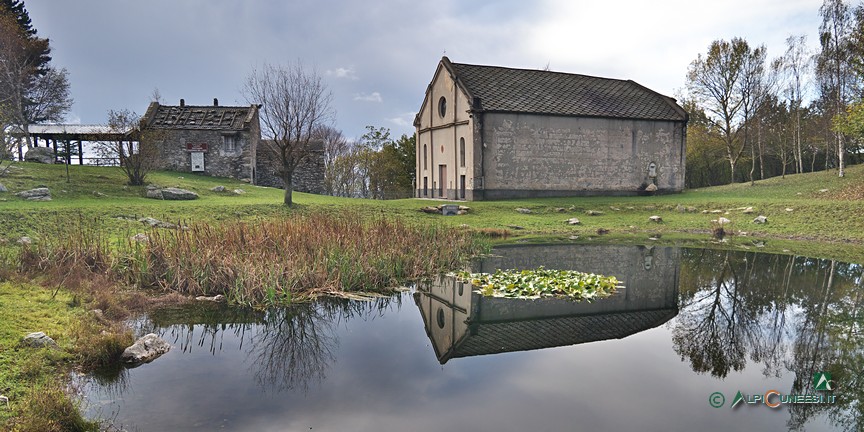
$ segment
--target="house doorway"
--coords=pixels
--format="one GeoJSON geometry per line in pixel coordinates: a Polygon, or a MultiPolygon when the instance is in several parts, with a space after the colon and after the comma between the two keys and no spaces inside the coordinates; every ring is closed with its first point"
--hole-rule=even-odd
{"type": "Polygon", "coordinates": [[[446,197],[447,174],[446,165],[439,165],[439,185],[438,196],[443,198],[447,198],[446,197]]]}

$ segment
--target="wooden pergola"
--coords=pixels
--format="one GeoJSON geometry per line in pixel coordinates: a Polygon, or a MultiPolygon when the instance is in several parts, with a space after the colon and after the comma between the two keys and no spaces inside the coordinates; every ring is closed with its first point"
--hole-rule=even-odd
{"type": "MultiPolygon", "coordinates": [[[[138,130],[132,130],[121,132],[116,131],[105,125],[56,124],[38,124],[27,126],[33,147],[39,147],[40,140],[44,140],[46,147],[53,147],[55,158],[58,153],[58,142],[66,144],[76,143],[78,151],[78,161],[80,165],[84,165],[83,148],[82,142],[100,142],[105,141],[138,140],[138,130]]],[[[24,133],[19,129],[11,132],[12,136],[20,139],[24,138],[24,133]]],[[[18,145],[18,160],[23,160],[22,146],[18,145]]],[[[67,151],[66,158],[66,164],[71,164],[71,156],[67,151]]]]}

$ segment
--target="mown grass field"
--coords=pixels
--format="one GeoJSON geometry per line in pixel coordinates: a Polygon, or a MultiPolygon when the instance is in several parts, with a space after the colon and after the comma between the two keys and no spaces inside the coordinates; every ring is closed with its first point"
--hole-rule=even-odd
{"type": "Polygon", "coordinates": [[[444,217],[419,212],[420,207],[439,204],[444,201],[412,199],[381,201],[332,197],[295,193],[296,208],[290,210],[281,205],[282,190],[259,187],[231,180],[184,173],[156,172],[149,176],[149,182],[163,187],[174,186],[199,192],[201,199],[193,201],[162,201],[143,198],[143,187],[127,187],[121,172],[116,168],[71,166],[69,183],[63,167],[20,163],[0,180],[11,192],[0,194],[0,237],[12,242],[22,236],[52,235],[69,218],[98,219],[98,225],[111,236],[126,236],[150,230],[133,219],[146,216],[176,223],[215,223],[283,217],[294,211],[332,212],[366,218],[383,214],[402,217],[410,223],[440,223],[446,226],[510,230],[510,241],[648,242],[713,245],[710,240],[711,221],[721,216],[731,220],[733,231],[740,234],[726,241],[735,247],[747,247],[751,244],[764,245],[768,250],[830,258],[864,261],[864,166],[850,167],[846,178],[838,178],[835,171],[793,175],[761,181],[686,191],[675,195],[636,197],[547,198],[466,203],[472,209],[466,216],[444,217]],[[53,198],[52,202],[31,202],[15,197],[12,193],[42,185],[50,188],[53,198]],[[751,223],[758,214],[768,217],[769,223],[762,225],[751,223]],[[582,225],[570,226],[564,222],[571,217],[579,218],[582,225]],[[227,192],[211,192],[210,187],[225,185],[227,192]],[[651,215],[662,216],[663,223],[649,222],[651,215]],[[754,214],[744,214],[740,209],[753,206],[754,214]],[[515,208],[528,208],[532,214],[518,213],[515,208]],[[601,212],[598,216],[586,215],[589,210],[601,212]],[[608,230],[608,235],[597,235],[599,229],[608,230]],[[232,191],[240,188],[246,193],[235,195],[232,191]]]}

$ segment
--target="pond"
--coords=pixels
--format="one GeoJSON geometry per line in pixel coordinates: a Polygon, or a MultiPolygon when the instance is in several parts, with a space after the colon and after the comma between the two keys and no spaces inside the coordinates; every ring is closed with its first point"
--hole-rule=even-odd
{"type": "Polygon", "coordinates": [[[697,430],[704,431],[757,430],[860,431],[864,408],[860,404],[864,391],[864,284],[861,265],[801,257],[744,252],[660,247],[555,245],[502,247],[474,265],[473,271],[542,266],[602,273],[618,277],[626,287],[608,298],[585,304],[554,300],[532,301],[481,297],[461,283],[447,277],[418,285],[413,291],[371,302],[331,300],[264,312],[247,311],[207,304],[181,310],[159,310],[135,323],[137,333],[157,332],[173,345],[171,351],[151,364],[96,376],[82,384],[90,416],[102,416],[131,431],[347,431],[432,431],[697,430]]]}

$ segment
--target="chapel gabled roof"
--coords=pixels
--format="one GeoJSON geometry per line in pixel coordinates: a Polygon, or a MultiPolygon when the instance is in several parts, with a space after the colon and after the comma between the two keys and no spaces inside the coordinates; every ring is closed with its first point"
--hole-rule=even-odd
{"type": "Polygon", "coordinates": [[[185,129],[208,130],[242,130],[247,129],[257,109],[256,105],[244,106],[196,106],[186,105],[176,106],[162,105],[155,102],[150,105],[144,118],[146,127],[154,129],[185,129]]]}
{"type": "Polygon", "coordinates": [[[523,69],[455,63],[451,63],[447,57],[442,57],[442,63],[454,76],[461,87],[475,100],[474,109],[495,112],[507,112],[570,116],[577,116],[675,121],[687,121],[687,113],[670,97],[662,95],[631,80],[623,80],[541,70],[523,69]]]}

